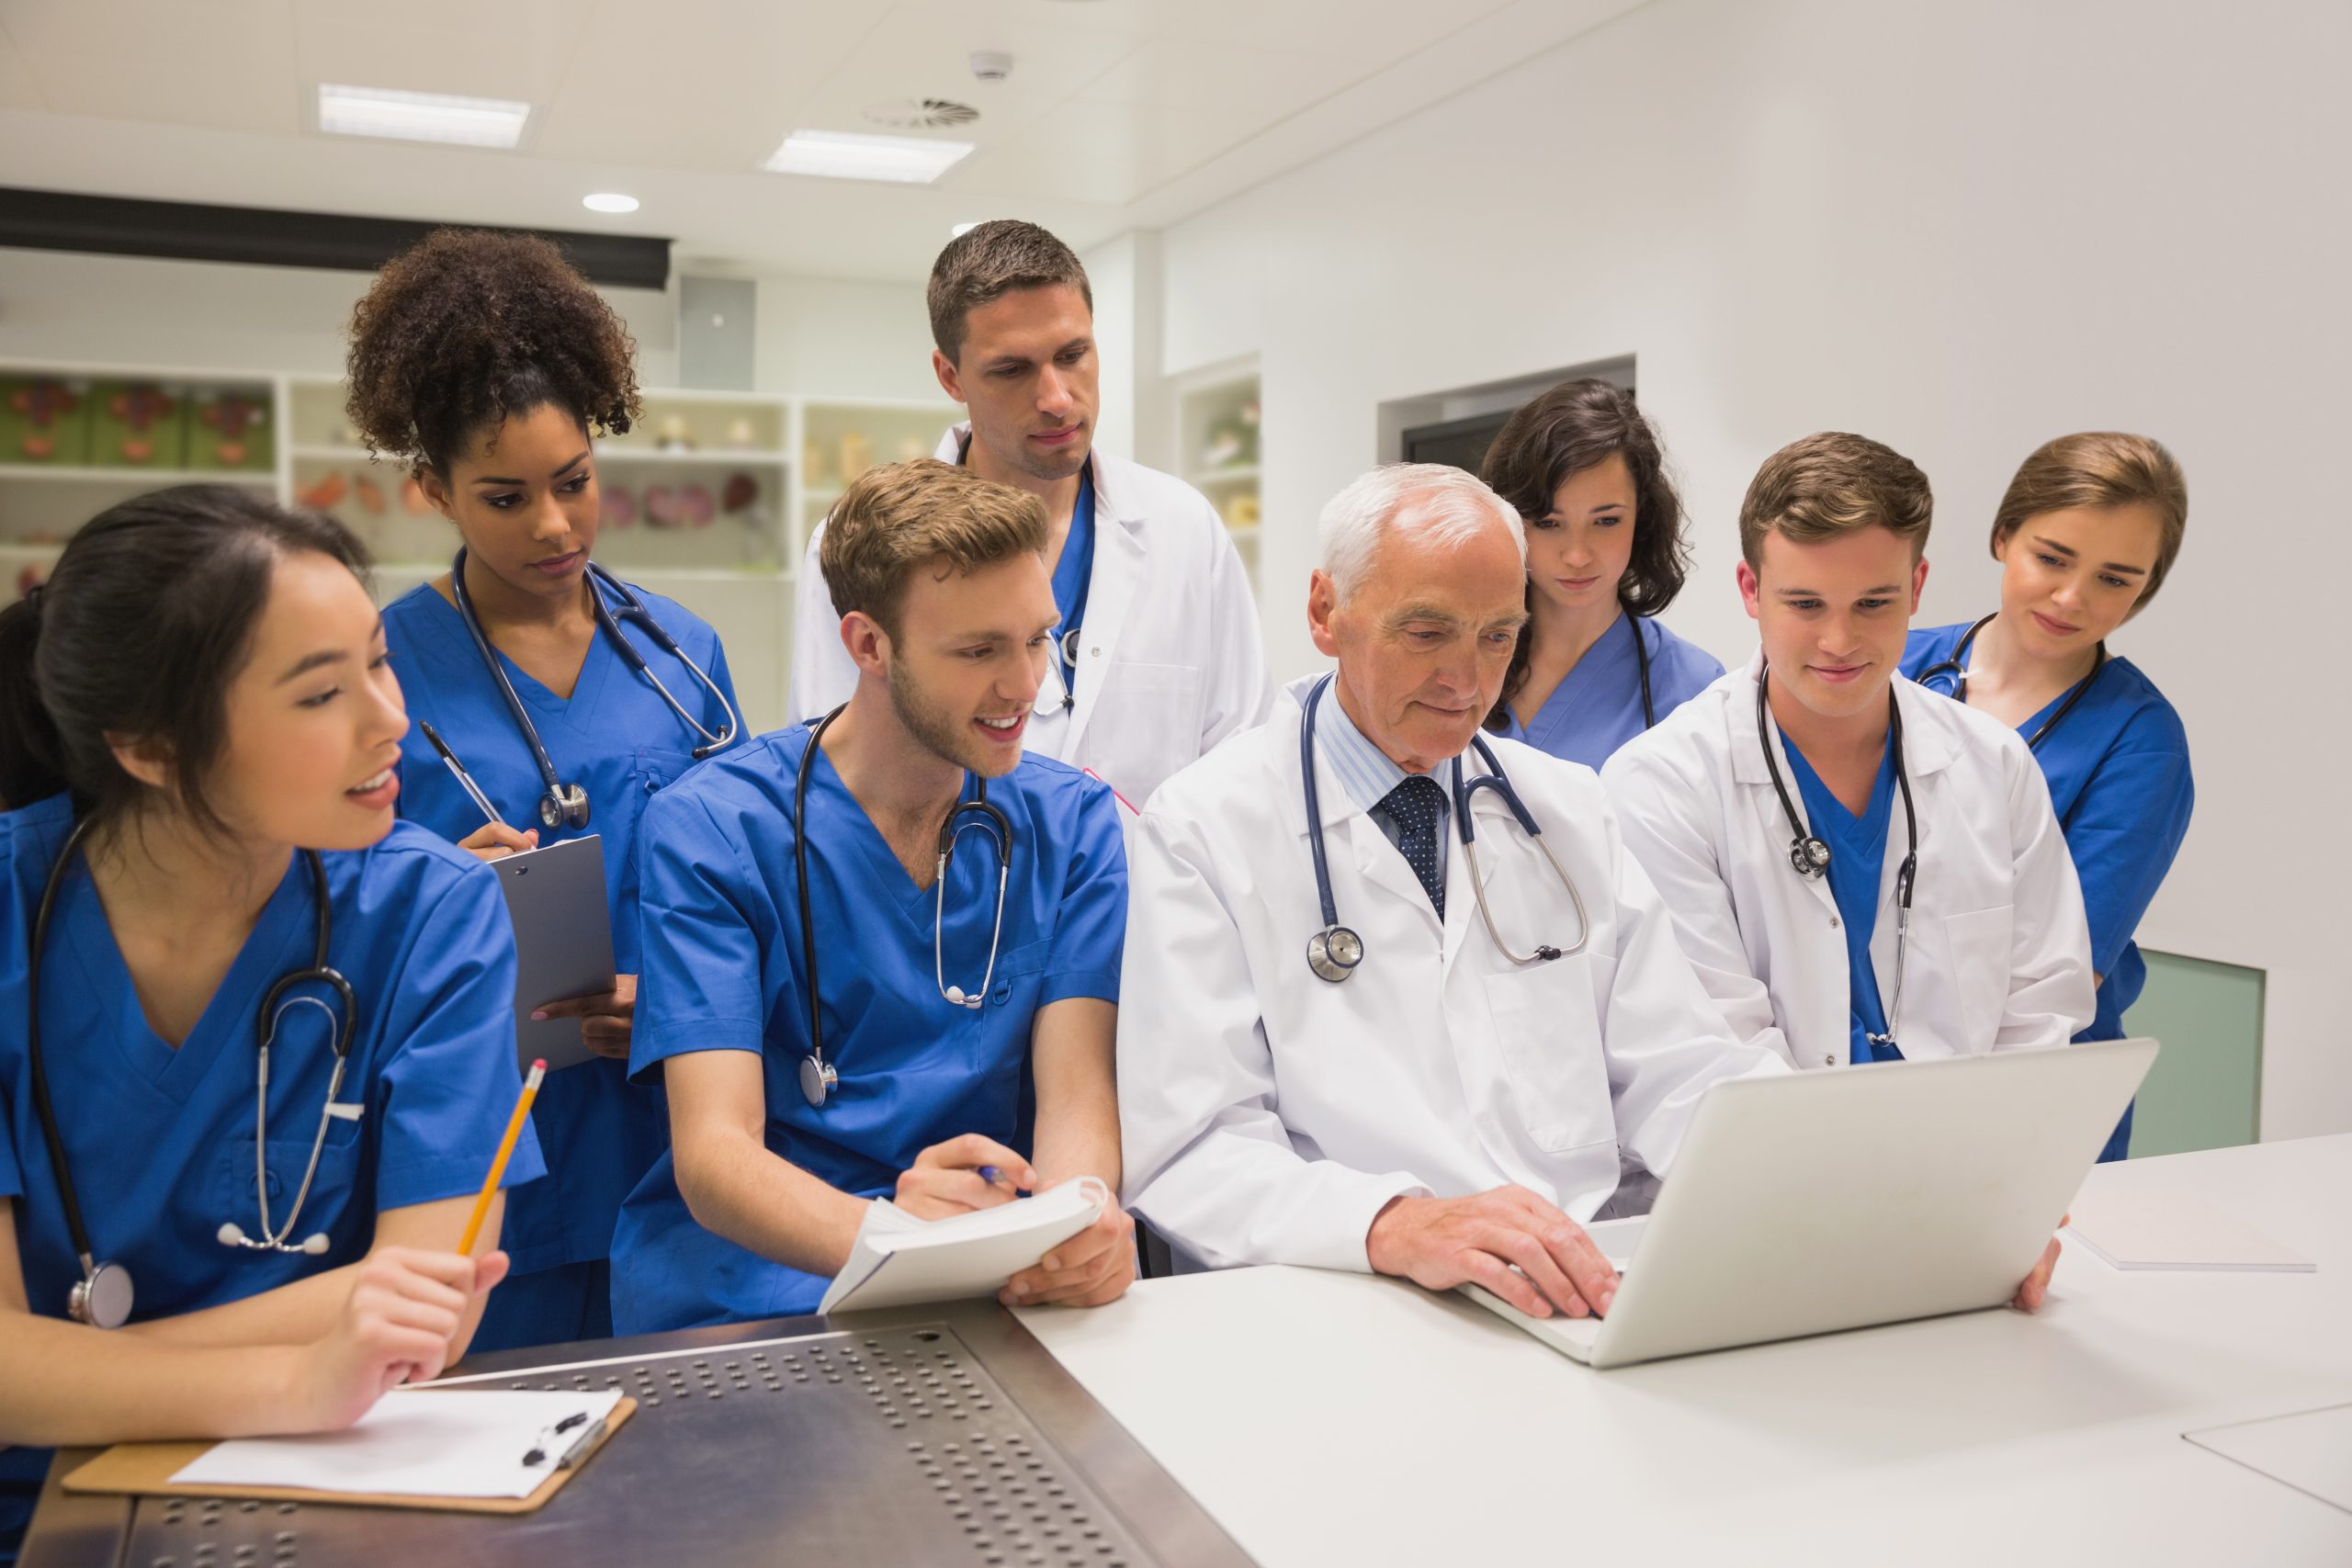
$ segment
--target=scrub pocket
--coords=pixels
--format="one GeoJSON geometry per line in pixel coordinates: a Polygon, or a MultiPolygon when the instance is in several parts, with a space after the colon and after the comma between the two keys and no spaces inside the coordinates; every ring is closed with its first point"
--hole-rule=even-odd
{"type": "Polygon", "coordinates": [[[1946,917],[1943,922],[1959,1010],[1966,1033],[1955,1045],[1963,1054],[1991,1050],[2007,997],[2013,924],[2013,906],[2005,905],[1946,917]]]}
{"type": "Polygon", "coordinates": [[[640,748],[636,752],[632,773],[639,795],[650,796],[674,783],[697,763],[689,753],[657,748],[640,748]]]}
{"type": "MultiPolygon", "coordinates": [[[[315,1175],[287,1242],[296,1244],[315,1232],[335,1234],[355,1193],[364,1144],[358,1124],[338,1119],[331,1122],[315,1175]]],[[[260,1215],[255,1195],[254,1139],[247,1136],[228,1141],[218,1162],[214,1185],[217,1222],[232,1221],[258,1240],[260,1215]]],[[[304,1133],[267,1140],[267,1191],[270,1225],[285,1229],[295,1194],[300,1191],[312,1148],[317,1107],[314,1101],[302,1115],[311,1123],[304,1133]]]]}
{"type": "Polygon", "coordinates": [[[1598,1024],[1589,961],[1581,953],[1511,972],[1487,975],[1483,982],[1495,1032],[1495,1043],[1531,1141],[1541,1150],[1555,1154],[1615,1140],[1615,1123],[1606,1066],[1598,1044],[1598,1024]]]}

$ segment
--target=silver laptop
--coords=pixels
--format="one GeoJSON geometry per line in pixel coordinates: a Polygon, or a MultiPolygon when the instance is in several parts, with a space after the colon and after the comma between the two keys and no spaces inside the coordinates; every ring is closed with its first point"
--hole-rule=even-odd
{"type": "Polygon", "coordinates": [[[489,862],[498,875],[514,932],[518,958],[515,1012],[518,1066],[526,1072],[534,1058],[544,1058],[550,1071],[571,1066],[595,1057],[582,1043],[581,1021],[568,1018],[532,1021],[530,1012],[544,1003],[609,991],[616,979],[601,837],[594,834],[489,862]]]}
{"type": "Polygon", "coordinates": [[[1599,1368],[2002,1305],[2031,1269],[2158,1052],[2154,1039],[2140,1038],[1929,1061],[1884,1063],[1722,1082],[1707,1090],[1653,1213],[1639,1225],[1595,1226],[1595,1238],[1624,1271],[1607,1319],[1529,1318],[1476,1285],[1464,1292],[1563,1354],[1599,1368]]]}

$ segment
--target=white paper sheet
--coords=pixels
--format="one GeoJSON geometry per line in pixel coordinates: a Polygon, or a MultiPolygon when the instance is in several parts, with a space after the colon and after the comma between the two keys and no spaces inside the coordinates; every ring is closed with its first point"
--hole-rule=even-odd
{"type": "Polygon", "coordinates": [[[2352,1512],[2352,1404],[2183,1434],[2188,1441],[2347,1512],[2352,1512]]]}
{"type": "Polygon", "coordinates": [[[2067,1228],[2101,1259],[2122,1270],[2151,1270],[2313,1272],[2315,1264],[2233,1214],[2193,1200],[2156,1199],[2127,1191],[2104,1190],[2077,1196],[2067,1228]]]}
{"type": "Polygon", "coordinates": [[[526,1497],[556,1472],[559,1458],[608,1416],[622,1396],[617,1390],[570,1393],[502,1390],[434,1392],[423,1389],[392,1391],[349,1429],[301,1437],[229,1440],[219,1444],[172,1477],[175,1484],[287,1487],[342,1493],[481,1498],[526,1497]],[[551,1430],[558,1423],[584,1411],[588,1421],[558,1436],[551,1430]],[[522,1462],[535,1447],[547,1456],[535,1465],[522,1462]]]}

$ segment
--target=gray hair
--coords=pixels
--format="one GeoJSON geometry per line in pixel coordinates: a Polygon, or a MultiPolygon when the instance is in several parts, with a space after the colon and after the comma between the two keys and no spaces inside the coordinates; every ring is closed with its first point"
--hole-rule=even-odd
{"type": "Polygon", "coordinates": [[[1333,581],[1340,601],[1350,598],[1371,569],[1380,540],[1395,529],[1410,505],[1419,503],[1411,526],[1416,536],[1446,544],[1464,544],[1498,524],[1507,527],[1524,564],[1527,549],[1522,521],[1517,509],[1469,472],[1447,465],[1399,463],[1379,466],[1351,482],[1325,505],[1318,521],[1319,566],[1333,581]]]}

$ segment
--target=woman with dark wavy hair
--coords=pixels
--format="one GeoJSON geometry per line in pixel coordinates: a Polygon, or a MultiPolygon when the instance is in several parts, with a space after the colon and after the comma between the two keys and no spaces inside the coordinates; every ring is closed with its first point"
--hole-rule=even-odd
{"type": "Polygon", "coordinates": [[[727,664],[714,630],[673,600],[618,583],[590,564],[601,522],[595,437],[628,431],[640,412],[632,340],[616,313],[548,242],[515,234],[442,230],[387,265],[356,310],[348,364],[348,416],[372,451],[398,456],[452,528],[453,570],[387,607],[386,634],[419,726],[403,744],[401,814],[486,860],[585,833],[601,837],[617,981],[611,994],[545,1000],[545,1015],[581,1018],[583,1043],[597,1057],[550,1072],[532,1112],[552,1178],[517,1198],[510,1223],[514,1277],[493,1301],[475,1342],[483,1350],[609,1335],[609,1244],[621,1201],[666,1148],[666,1111],[658,1089],[628,1081],[639,947],[634,835],[648,800],[741,728],[727,664]],[[490,823],[422,732],[427,724],[442,736],[507,826],[490,823]]]}
{"type": "Polygon", "coordinates": [[[1722,663],[1655,621],[1684,583],[1689,558],[1679,497],[1666,474],[1659,442],[1628,389],[1590,377],[1557,385],[1513,414],[1487,452],[1481,478],[1521,512],[1528,542],[1530,615],[1487,728],[1596,770],[1611,753],[1723,674],[1722,663]]]}

